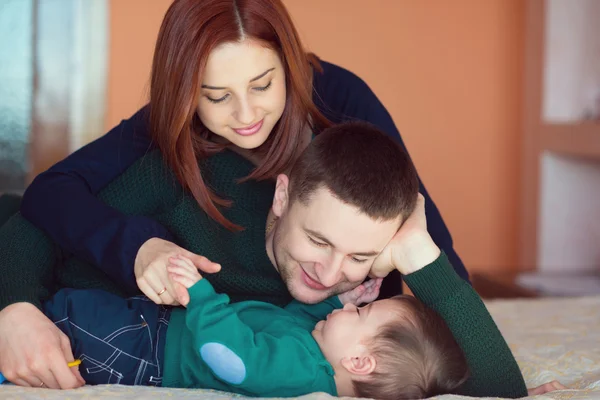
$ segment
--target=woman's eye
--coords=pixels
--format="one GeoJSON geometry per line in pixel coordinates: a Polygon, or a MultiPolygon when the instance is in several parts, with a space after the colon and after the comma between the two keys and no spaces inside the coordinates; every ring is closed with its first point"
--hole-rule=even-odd
{"type": "Polygon", "coordinates": [[[210,102],[215,103],[215,104],[220,103],[226,100],[229,96],[228,94],[220,98],[216,99],[210,98],[212,97],[206,96],[206,97],[210,102]]]}
{"type": "Polygon", "coordinates": [[[358,263],[363,263],[367,261],[367,259],[361,259],[354,257],[351,258],[353,262],[358,263]]]}
{"type": "Polygon", "coordinates": [[[272,81],[270,81],[266,86],[260,87],[255,87],[254,90],[260,91],[264,91],[268,90],[271,86],[272,85],[272,81]]]}

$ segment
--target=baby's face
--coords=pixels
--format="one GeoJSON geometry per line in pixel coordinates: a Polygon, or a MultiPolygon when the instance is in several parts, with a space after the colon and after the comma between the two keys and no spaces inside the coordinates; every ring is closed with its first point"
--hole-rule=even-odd
{"type": "Polygon", "coordinates": [[[347,357],[352,357],[366,347],[371,339],[375,337],[381,327],[395,319],[398,319],[403,310],[398,307],[398,303],[387,299],[374,302],[361,308],[355,306],[351,304],[346,304],[343,309],[334,310],[326,319],[317,323],[312,333],[328,361],[334,364],[347,357]]]}

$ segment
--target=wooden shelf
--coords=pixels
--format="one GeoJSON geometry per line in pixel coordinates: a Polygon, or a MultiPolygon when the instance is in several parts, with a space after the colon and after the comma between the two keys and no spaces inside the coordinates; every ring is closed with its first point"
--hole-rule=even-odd
{"type": "Polygon", "coordinates": [[[558,124],[545,124],[540,127],[541,145],[542,149],[564,155],[588,158],[600,159],[600,123],[591,121],[589,122],[558,124]]]}

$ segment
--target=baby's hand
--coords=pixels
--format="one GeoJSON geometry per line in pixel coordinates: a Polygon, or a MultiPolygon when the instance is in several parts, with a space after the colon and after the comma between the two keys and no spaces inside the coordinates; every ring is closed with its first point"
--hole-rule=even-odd
{"type": "Polygon", "coordinates": [[[380,290],[383,278],[378,278],[376,279],[372,279],[360,285],[354,289],[341,294],[338,296],[341,303],[345,305],[346,304],[351,303],[357,306],[364,303],[369,303],[377,299],[379,295],[380,290]]]}
{"type": "MultiPolygon", "coordinates": [[[[190,298],[184,295],[188,293],[180,292],[190,288],[202,278],[202,277],[191,260],[183,256],[179,255],[180,256],[168,258],[170,263],[167,267],[170,279],[180,284],[181,285],[175,285],[175,289],[178,298],[190,298]]],[[[183,306],[187,306],[187,301],[186,304],[181,303],[183,306]]]]}

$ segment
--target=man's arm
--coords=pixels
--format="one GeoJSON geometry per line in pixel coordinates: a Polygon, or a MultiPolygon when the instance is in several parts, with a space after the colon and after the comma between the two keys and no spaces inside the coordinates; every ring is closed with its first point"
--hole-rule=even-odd
{"type": "Polygon", "coordinates": [[[415,296],[437,312],[444,319],[464,353],[470,370],[470,377],[462,389],[463,394],[472,396],[507,397],[517,398],[527,396],[527,390],[518,365],[504,339],[482,301],[469,284],[460,278],[454,270],[445,253],[440,250],[427,231],[423,196],[419,196],[414,212],[405,222],[401,228],[376,261],[374,268],[382,268],[390,265],[404,275],[406,281],[415,296]]]}
{"type": "Polygon", "coordinates": [[[41,309],[41,300],[49,297],[54,288],[53,275],[53,269],[55,265],[55,247],[47,235],[27,221],[20,213],[16,213],[4,224],[0,228],[0,277],[0,310],[11,304],[19,302],[28,302],[41,309]]]}
{"type": "Polygon", "coordinates": [[[56,389],[69,389],[81,386],[85,383],[75,368],[69,369],[66,363],[74,360],[68,338],[39,310],[42,300],[48,297],[54,291],[53,272],[56,262],[55,246],[47,236],[17,213],[0,227],[0,335],[0,370],[9,381],[21,386],[40,386],[41,382],[46,387],[56,389]]]}
{"type": "Polygon", "coordinates": [[[437,260],[421,269],[404,276],[405,281],[416,297],[442,317],[452,332],[455,339],[463,351],[469,366],[470,375],[460,392],[466,396],[484,397],[489,396],[514,398],[527,396],[527,389],[518,365],[509,347],[481,299],[471,286],[459,277],[453,269],[446,255],[442,253],[437,260]]]}

